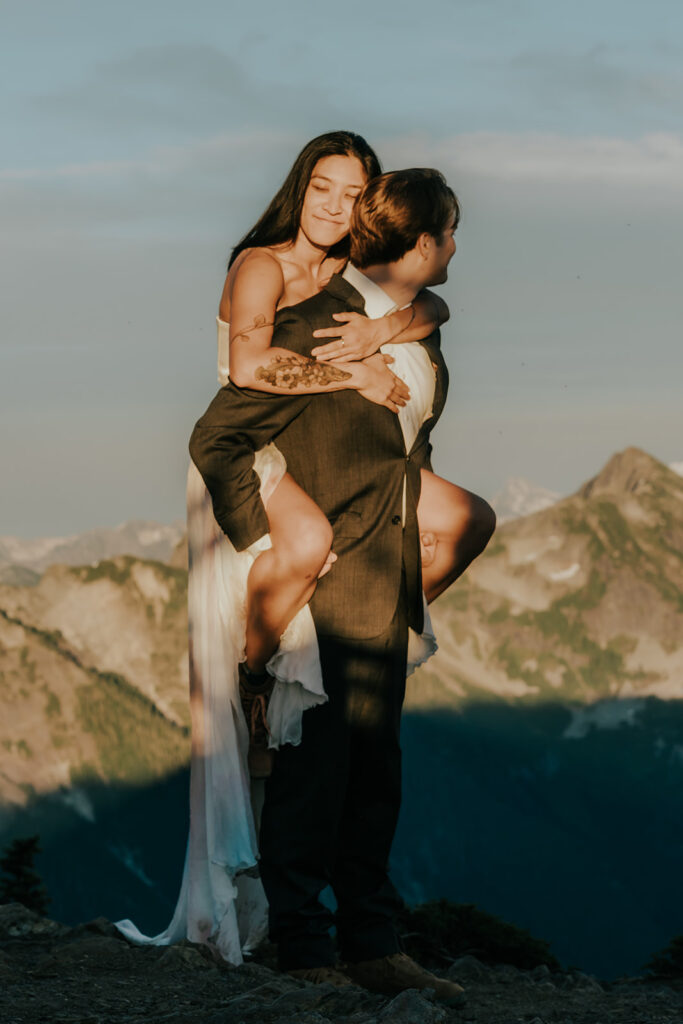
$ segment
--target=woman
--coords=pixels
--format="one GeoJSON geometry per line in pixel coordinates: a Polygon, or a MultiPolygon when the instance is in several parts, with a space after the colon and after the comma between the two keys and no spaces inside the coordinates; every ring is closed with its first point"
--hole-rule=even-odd
{"type": "MultiPolygon", "coordinates": [[[[259,677],[286,624],[290,623],[269,668],[278,681],[267,712],[276,742],[298,742],[303,710],[324,701],[314,627],[306,603],[314,589],[317,576],[331,566],[329,525],[317,508],[290,479],[275,445],[257,452],[255,461],[271,532],[247,552],[236,552],[215,523],[208,494],[194,466],[188,477],[188,512],[191,712],[192,716],[191,825],[181,893],[172,922],[164,933],[149,939],[127,920],[118,925],[134,941],[167,944],[185,938],[213,943],[224,958],[234,963],[266,933],[266,908],[260,882],[246,873],[255,867],[258,855],[246,767],[249,733],[240,709],[237,664],[243,657],[246,636],[248,667],[259,677]]],[[[360,362],[390,337],[399,342],[425,337],[444,316],[443,307],[428,296],[378,323],[348,313],[341,319],[337,340],[323,347],[319,386],[282,384],[257,375],[266,349],[270,358],[291,357],[291,352],[269,348],[275,311],[315,293],[344,261],[345,238],[353,202],[366,180],[381,170],[373,152],[359,136],[335,131],[312,141],[300,154],[283,186],[260,221],[235,249],[220,306],[219,363],[222,384],[226,373],[225,349],[227,320],[233,321],[230,338],[231,377],[236,384],[294,395],[356,386],[369,398],[397,412],[408,399],[407,389],[389,372],[381,356],[360,362]]],[[[465,527],[472,521],[468,494],[436,478],[424,486],[422,528],[434,528],[432,549],[456,547],[458,534],[471,546],[465,527]],[[447,515],[434,498],[442,493],[448,496],[447,515]]],[[[437,558],[437,575],[424,574],[428,598],[449,584],[437,558]]],[[[451,574],[471,554],[448,560],[451,574]]]]}

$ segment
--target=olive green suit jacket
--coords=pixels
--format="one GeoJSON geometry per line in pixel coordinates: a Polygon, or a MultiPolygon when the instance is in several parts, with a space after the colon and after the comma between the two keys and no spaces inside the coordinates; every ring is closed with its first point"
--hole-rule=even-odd
{"type": "MultiPolygon", "coordinates": [[[[429,433],[445,404],[448,379],[437,330],[423,342],[437,373],[432,417],[422,426],[411,450],[407,453],[397,414],[365,399],[354,390],[290,397],[238,388],[231,383],[221,389],[195,427],[190,440],[190,453],[210,492],[216,520],[238,550],[242,550],[269,531],[268,520],[259,492],[259,479],[253,468],[253,453],[273,440],[285,457],[290,475],[314,500],[333,525],[336,562],[317,587],[310,604],[318,633],[360,639],[378,636],[390,623],[399,599],[401,576],[405,572],[409,624],[421,632],[423,620],[420,554],[416,509],[420,491],[420,468],[430,468],[429,433]],[[406,521],[402,528],[403,477],[407,480],[406,521]]],[[[352,310],[365,314],[363,297],[337,274],[322,291],[304,302],[278,311],[272,344],[307,356],[318,343],[311,332],[331,324],[333,313],[352,310]]]]}

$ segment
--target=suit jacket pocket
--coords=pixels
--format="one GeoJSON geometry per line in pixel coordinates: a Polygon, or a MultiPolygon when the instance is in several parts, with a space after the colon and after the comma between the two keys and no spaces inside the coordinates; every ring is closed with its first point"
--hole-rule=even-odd
{"type": "Polygon", "coordinates": [[[350,509],[341,513],[335,517],[330,517],[330,522],[332,526],[335,537],[361,537],[363,534],[363,524],[361,512],[350,509]]]}

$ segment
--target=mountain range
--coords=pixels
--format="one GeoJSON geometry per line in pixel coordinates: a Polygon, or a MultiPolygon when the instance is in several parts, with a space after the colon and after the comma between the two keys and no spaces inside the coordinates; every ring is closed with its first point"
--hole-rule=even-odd
{"type": "MultiPolygon", "coordinates": [[[[475,903],[552,941],[556,956],[607,977],[633,971],[682,928],[683,904],[679,882],[683,835],[680,806],[683,766],[683,477],[637,448],[619,453],[575,494],[500,526],[483,557],[432,608],[441,650],[410,679],[403,725],[405,793],[392,867],[401,890],[411,902],[440,897],[475,903]]],[[[72,922],[97,915],[132,918],[151,931],[164,927],[173,907],[186,839],[189,742],[186,651],[186,573],[178,547],[172,564],[126,554],[85,566],[51,565],[32,586],[0,586],[0,844],[15,835],[39,830],[45,851],[40,865],[54,900],[52,915],[72,922]]]]}
{"type": "Polygon", "coordinates": [[[185,533],[185,524],[181,520],[169,525],[141,520],[133,520],[112,528],[99,528],[71,536],[28,539],[11,536],[0,536],[0,583],[32,585],[47,567],[54,564],[81,565],[91,564],[120,555],[131,555],[165,562],[169,560],[185,533]]]}

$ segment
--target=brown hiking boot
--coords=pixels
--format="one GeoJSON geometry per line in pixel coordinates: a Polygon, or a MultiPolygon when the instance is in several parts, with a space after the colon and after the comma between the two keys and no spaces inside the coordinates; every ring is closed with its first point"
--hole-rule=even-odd
{"type": "Polygon", "coordinates": [[[266,715],[268,703],[276,680],[267,673],[257,675],[248,671],[242,662],[238,667],[240,699],[249,731],[248,769],[251,777],[257,779],[268,778],[272,771],[274,752],[267,747],[270,733],[266,715]]]}
{"type": "Polygon", "coordinates": [[[322,966],[314,968],[295,969],[287,972],[291,977],[314,984],[322,984],[327,983],[339,987],[349,986],[353,984],[350,978],[339,970],[330,966],[322,966]]]}
{"type": "Polygon", "coordinates": [[[398,953],[387,957],[354,964],[347,964],[344,968],[352,982],[370,991],[388,995],[395,995],[407,989],[433,989],[438,1000],[450,1006],[462,1005],[465,1001],[464,989],[456,983],[439,978],[426,970],[405,954],[398,953]]]}

